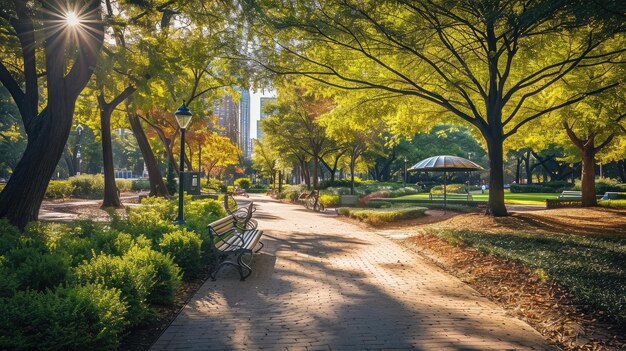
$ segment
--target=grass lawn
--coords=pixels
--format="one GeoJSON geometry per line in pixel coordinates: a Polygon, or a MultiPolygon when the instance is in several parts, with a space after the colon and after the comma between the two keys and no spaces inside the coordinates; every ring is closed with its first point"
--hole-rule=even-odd
{"type": "MultiPolygon", "coordinates": [[[[555,193],[512,193],[505,189],[505,203],[508,204],[535,205],[545,205],[545,199],[556,199],[559,195],[555,193]]],[[[400,197],[397,199],[429,199],[429,193],[421,193],[419,194],[409,195],[400,197]]],[[[484,194],[472,194],[473,200],[478,201],[488,201],[488,193],[484,194]]]]}
{"type": "Polygon", "coordinates": [[[533,270],[539,277],[556,282],[573,292],[576,297],[607,312],[621,325],[626,325],[626,270],[623,265],[626,260],[626,238],[622,235],[576,235],[552,233],[542,233],[514,230],[501,233],[489,233],[476,230],[437,230],[429,228],[428,233],[443,239],[454,245],[467,245],[496,256],[520,261],[533,270]]]}

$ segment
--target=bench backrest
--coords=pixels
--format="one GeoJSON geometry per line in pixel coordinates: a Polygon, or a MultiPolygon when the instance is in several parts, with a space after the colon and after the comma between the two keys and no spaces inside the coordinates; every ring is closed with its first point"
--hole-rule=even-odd
{"type": "Polygon", "coordinates": [[[580,191],[562,191],[561,195],[569,195],[582,196],[582,192],[580,191]]]}
{"type": "Polygon", "coordinates": [[[214,234],[220,235],[226,232],[234,227],[235,223],[235,222],[232,216],[227,216],[211,223],[208,226],[209,231],[213,231],[214,234]]]}

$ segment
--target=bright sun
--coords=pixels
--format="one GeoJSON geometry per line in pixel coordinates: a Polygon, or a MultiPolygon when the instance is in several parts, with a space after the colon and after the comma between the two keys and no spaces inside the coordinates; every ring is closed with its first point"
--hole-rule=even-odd
{"type": "Polygon", "coordinates": [[[66,23],[70,26],[76,26],[80,24],[80,21],[78,17],[75,12],[68,12],[66,16],[66,23]]]}

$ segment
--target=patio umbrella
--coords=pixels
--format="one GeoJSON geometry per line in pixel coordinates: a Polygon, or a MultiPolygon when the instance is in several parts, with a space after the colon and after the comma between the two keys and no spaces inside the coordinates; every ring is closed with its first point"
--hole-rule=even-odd
{"type": "Polygon", "coordinates": [[[484,168],[468,159],[460,157],[447,155],[440,155],[427,158],[421,161],[409,168],[409,171],[423,171],[444,172],[444,211],[447,207],[447,172],[473,171],[480,170],[484,168]]]}

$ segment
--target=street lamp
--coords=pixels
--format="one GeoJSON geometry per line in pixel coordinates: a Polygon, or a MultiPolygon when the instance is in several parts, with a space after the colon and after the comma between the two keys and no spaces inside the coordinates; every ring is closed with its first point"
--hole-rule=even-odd
{"type": "Polygon", "coordinates": [[[185,223],[184,219],[183,206],[183,199],[184,167],[184,159],[185,155],[184,151],[185,139],[185,131],[191,120],[192,114],[190,110],[187,107],[183,100],[183,103],[178,109],[175,113],[176,119],[181,131],[180,163],[179,182],[179,194],[178,213],[177,218],[174,223],[180,225],[185,223]]]}
{"type": "Polygon", "coordinates": [[[79,123],[76,128],[76,132],[77,134],[75,151],[76,155],[76,165],[75,163],[76,171],[76,175],[80,175],[80,144],[83,128],[79,123]]]}
{"type": "Polygon", "coordinates": [[[407,159],[408,158],[404,157],[404,173],[403,182],[403,186],[406,187],[407,173],[407,159]]]}
{"type": "Polygon", "coordinates": [[[78,150],[76,155],[77,161],[77,170],[76,175],[80,175],[81,174],[80,171],[81,159],[81,155],[80,150],[78,150]]]}

